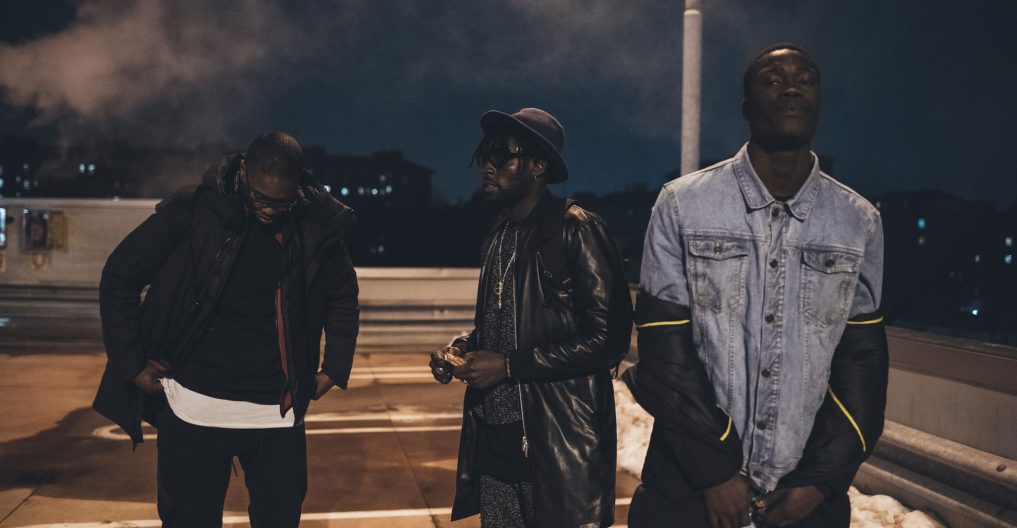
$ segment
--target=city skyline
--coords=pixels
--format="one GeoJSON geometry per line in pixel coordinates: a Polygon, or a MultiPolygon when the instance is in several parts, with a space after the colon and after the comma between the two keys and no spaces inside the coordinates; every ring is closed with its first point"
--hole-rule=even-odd
{"type": "MultiPolygon", "coordinates": [[[[563,120],[567,135],[565,155],[575,177],[559,191],[607,193],[642,183],[657,188],[679,163],[681,2],[623,6],[601,0],[581,7],[566,0],[480,5],[458,2],[432,8],[394,3],[314,2],[282,9],[264,1],[242,10],[239,3],[183,1],[172,9],[141,1],[65,0],[40,4],[18,0],[5,3],[1,25],[0,129],[71,143],[81,137],[127,138],[150,145],[221,143],[240,149],[262,129],[288,129],[306,145],[318,144],[341,156],[395,149],[433,169],[436,194],[451,201],[467,198],[478,186],[467,159],[480,134],[477,121],[482,111],[540,105],[563,120]]],[[[947,2],[748,2],[704,2],[703,159],[723,159],[733,154],[748,135],[739,113],[742,69],[753,53],[775,41],[799,42],[814,53],[823,71],[824,107],[815,149],[837,160],[837,178],[866,195],[929,189],[992,201],[999,209],[1017,205],[1017,179],[999,169],[995,158],[1017,139],[1017,72],[1002,66],[1017,40],[1008,29],[1017,12],[1017,4],[984,0],[960,11],[947,2]]]]}

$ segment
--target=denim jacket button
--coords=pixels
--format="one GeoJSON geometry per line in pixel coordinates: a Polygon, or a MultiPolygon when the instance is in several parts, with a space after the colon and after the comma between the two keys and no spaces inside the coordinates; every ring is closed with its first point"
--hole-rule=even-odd
{"type": "Polygon", "coordinates": [[[824,262],[824,266],[830,268],[828,267],[832,267],[835,263],[833,259],[828,259],[824,262]]]}
{"type": "Polygon", "coordinates": [[[770,323],[772,323],[775,319],[774,315],[772,314],[767,314],[765,317],[765,322],[770,323]]]}
{"type": "Polygon", "coordinates": [[[757,427],[761,430],[766,430],[767,428],[767,422],[763,420],[759,420],[757,423],[757,427]]]}
{"type": "Polygon", "coordinates": [[[779,263],[778,262],[776,259],[769,261],[769,266],[774,269],[776,269],[777,268],[779,263]]]}
{"type": "Polygon", "coordinates": [[[770,369],[766,368],[764,368],[761,372],[761,376],[765,378],[769,378],[771,374],[771,373],[770,369]]]}

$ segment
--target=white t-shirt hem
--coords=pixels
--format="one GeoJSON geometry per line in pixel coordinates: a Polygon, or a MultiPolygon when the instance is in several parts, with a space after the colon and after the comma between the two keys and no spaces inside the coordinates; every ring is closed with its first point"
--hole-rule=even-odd
{"type": "Polygon", "coordinates": [[[182,421],[199,426],[233,429],[260,429],[293,427],[295,422],[292,409],[281,417],[279,405],[267,405],[243,401],[227,400],[208,396],[191,390],[170,378],[160,378],[171,411],[182,421]]]}

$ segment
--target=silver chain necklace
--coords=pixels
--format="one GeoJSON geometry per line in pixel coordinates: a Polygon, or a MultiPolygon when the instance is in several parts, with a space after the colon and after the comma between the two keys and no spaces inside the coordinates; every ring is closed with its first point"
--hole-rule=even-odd
{"type": "Polygon", "coordinates": [[[497,302],[498,309],[501,310],[503,306],[503,297],[505,281],[512,266],[516,258],[518,238],[518,230],[514,231],[513,245],[511,255],[506,265],[502,268],[502,261],[503,243],[509,225],[507,222],[499,237],[496,266],[496,270],[498,273],[496,280],[495,291],[498,297],[497,302]]]}

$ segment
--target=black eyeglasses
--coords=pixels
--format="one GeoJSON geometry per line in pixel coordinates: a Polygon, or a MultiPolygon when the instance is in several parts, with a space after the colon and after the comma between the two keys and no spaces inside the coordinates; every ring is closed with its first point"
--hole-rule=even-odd
{"type": "Polygon", "coordinates": [[[252,188],[248,188],[248,197],[254,209],[260,210],[265,209],[271,209],[278,213],[285,213],[290,211],[298,205],[299,201],[299,195],[295,195],[291,198],[281,199],[273,199],[269,198],[252,188]]]}

